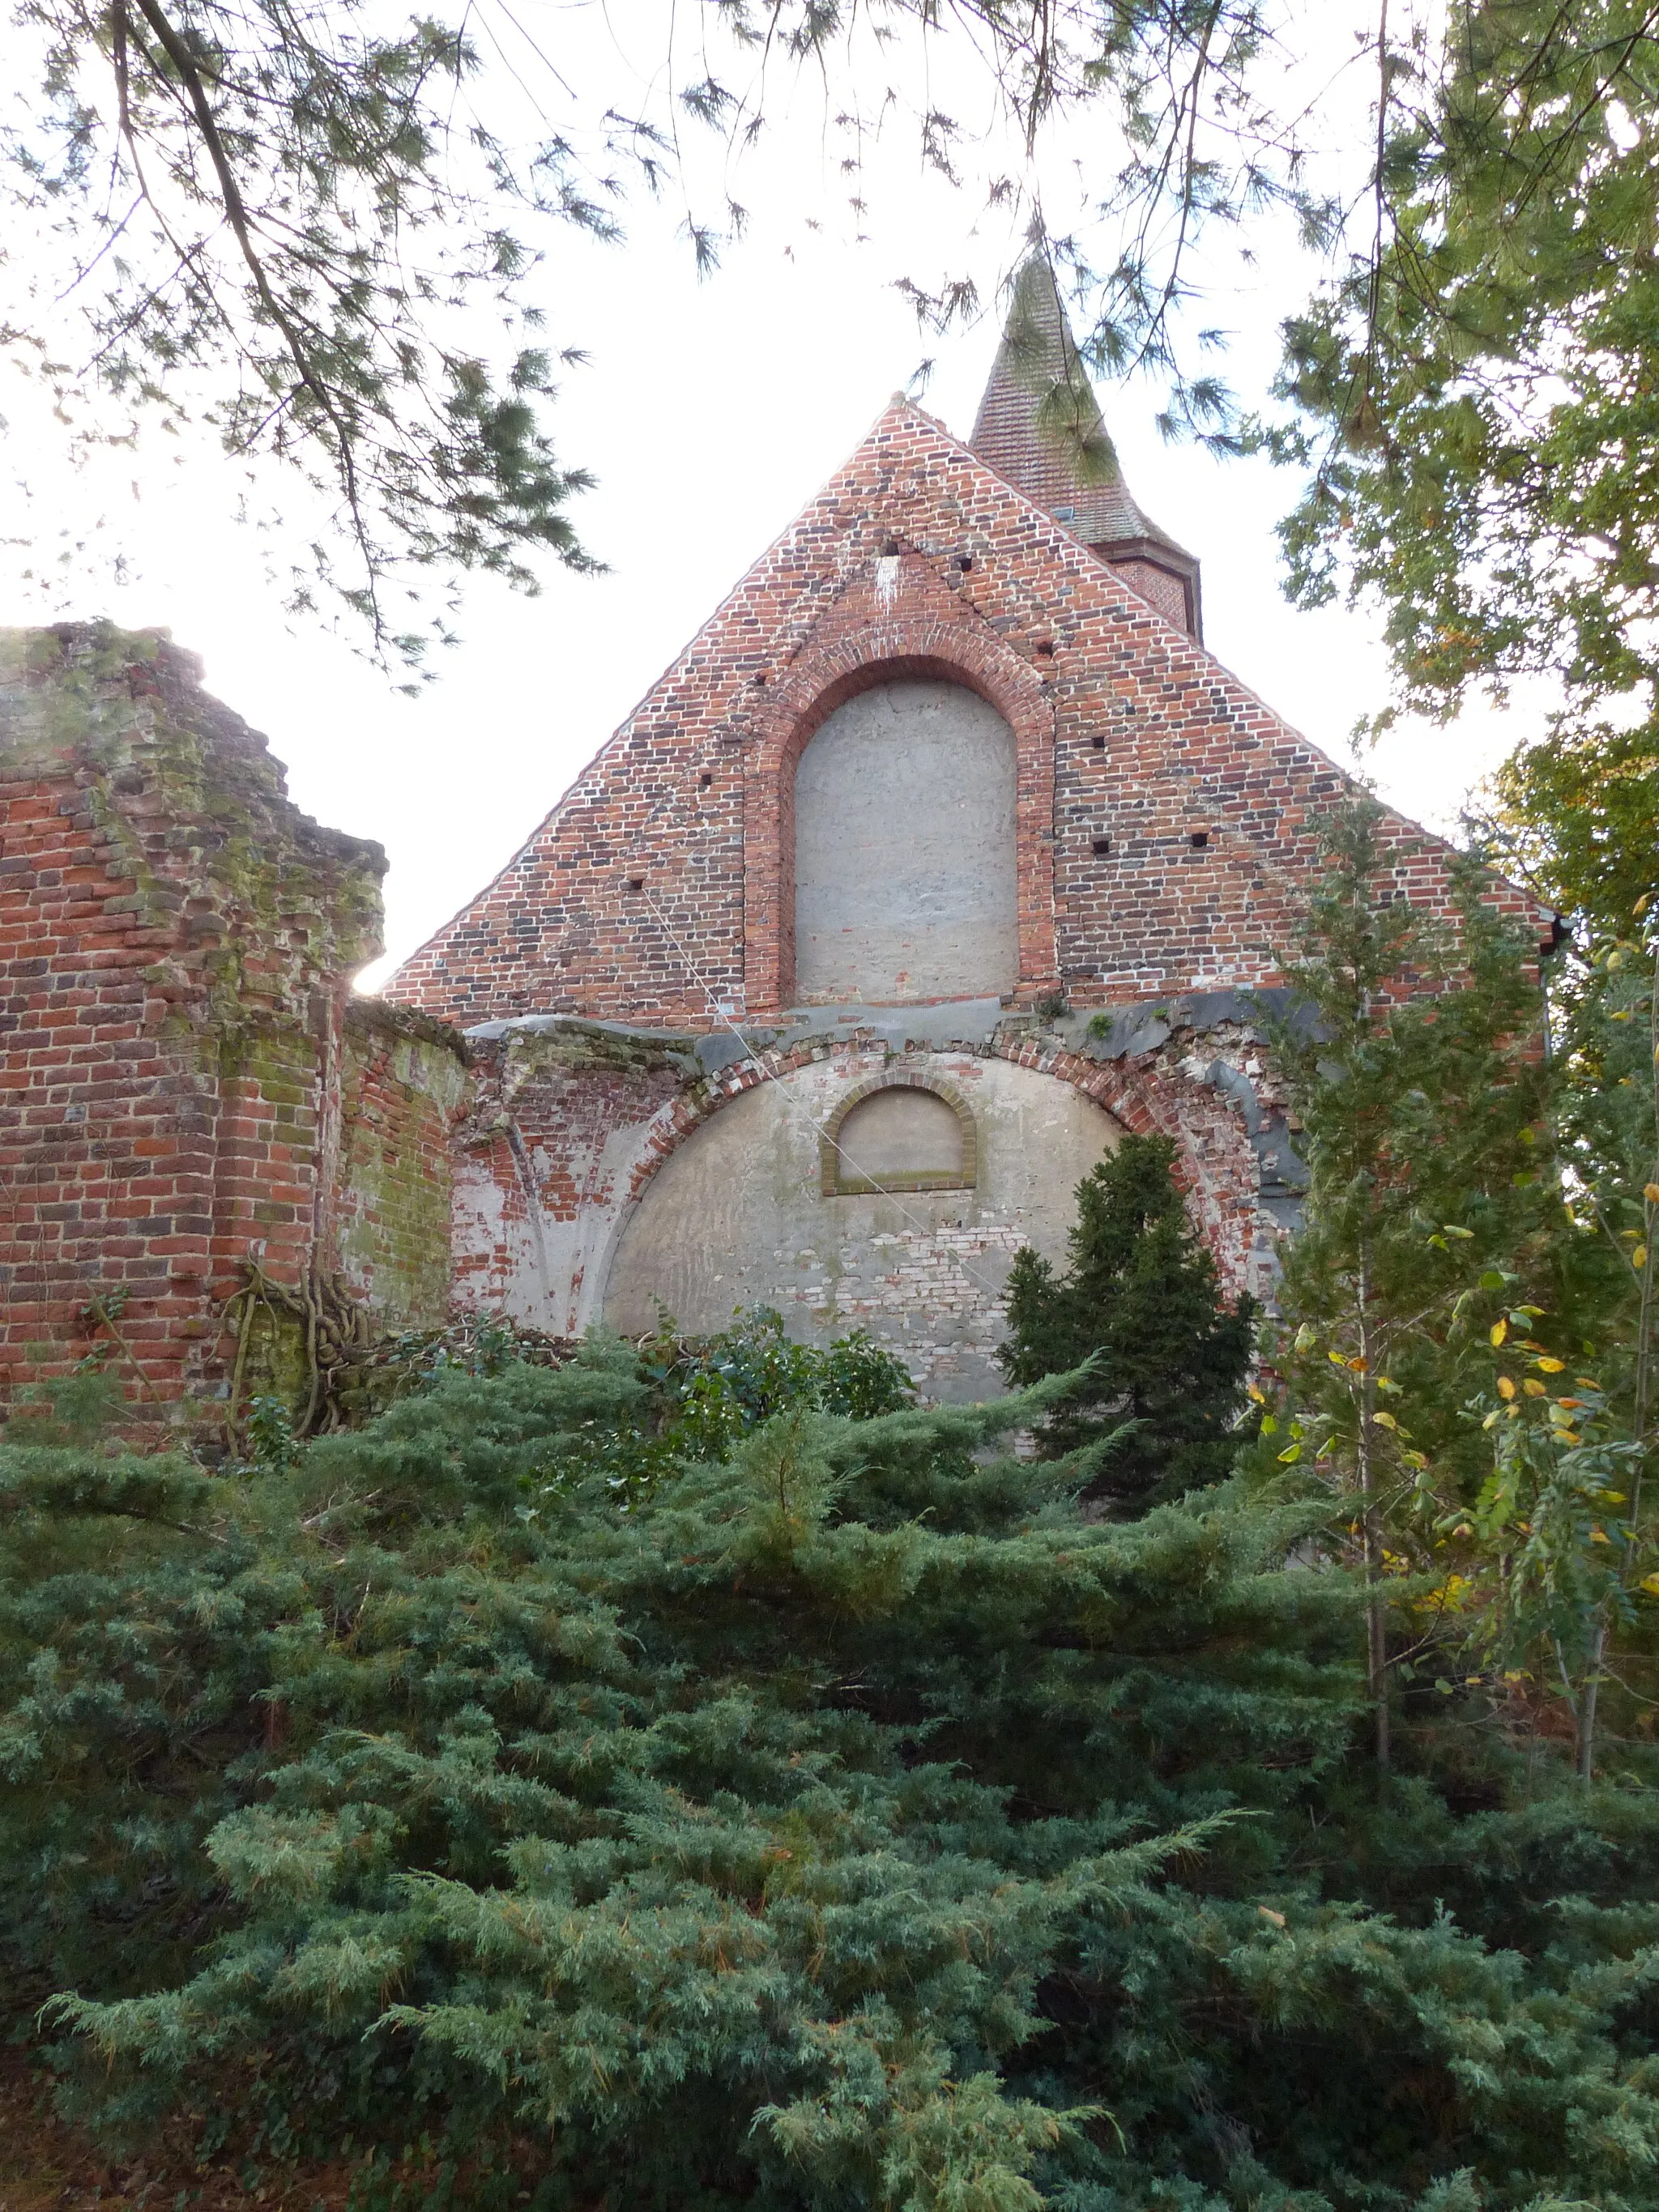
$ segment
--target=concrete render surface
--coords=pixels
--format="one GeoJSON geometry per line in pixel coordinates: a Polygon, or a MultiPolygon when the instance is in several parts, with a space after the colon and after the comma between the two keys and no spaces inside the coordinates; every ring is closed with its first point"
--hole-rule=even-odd
{"type": "Polygon", "coordinates": [[[862,996],[898,1002],[1009,991],[1018,975],[1015,738],[1006,722],[985,700],[962,686],[938,680],[906,680],[878,685],[848,700],[830,715],[803,752],[795,777],[795,953],[797,992],[804,1000],[834,1001],[862,996]]]}
{"type": "Polygon", "coordinates": [[[1122,1131],[1110,1115],[1071,1087],[1011,1062],[968,1054],[915,1053],[890,1061],[878,1048],[861,1065],[819,1062],[744,1093],[702,1126],[660,1167],[622,1229],[603,1302],[606,1321],[632,1334],[653,1326],[660,1298],[682,1328],[698,1334],[726,1328],[737,1311],[761,1304],[781,1310],[792,1339],[822,1345],[860,1327],[902,1358],[929,1397],[960,1403],[994,1395],[1003,1385],[993,1355],[1006,1328],[1000,1299],[1014,1254],[1028,1243],[1053,1261],[1064,1261],[1077,1184],[1118,1143],[1122,1131]],[[977,1130],[977,1181],[973,1188],[824,1197],[821,1188],[822,1131],[850,1082],[866,1075],[909,1075],[947,1086],[968,1103],[977,1130]]]}

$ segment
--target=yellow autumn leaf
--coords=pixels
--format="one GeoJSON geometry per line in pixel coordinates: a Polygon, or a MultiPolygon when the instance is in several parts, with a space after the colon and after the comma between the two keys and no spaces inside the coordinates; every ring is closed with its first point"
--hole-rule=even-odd
{"type": "Polygon", "coordinates": [[[1601,1528],[1598,1527],[1593,1527],[1591,1531],[1592,1541],[1601,1544],[1608,1544],[1611,1540],[1601,1528]]]}
{"type": "Polygon", "coordinates": [[[1262,1404],[1266,1402],[1263,1394],[1254,1383],[1247,1385],[1247,1395],[1251,1401],[1257,1404],[1262,1404]]]}
{"type": "Polygon", "coordinates": [[[1494,1347],[1501,1346],[1505,1341],[1508,1333],[1508,1323],[1506,1320],[1501,1319],[1492,1326],[1490,1333],[1490,1341],[1494,1347]]]}
{"type": "Polygon", "coordinates": [[[1649,1594],[1659,1598],[1659,1572],[1648,1574],[1641,1580],[1640,1587],[1649,1594]]]}
{"type": "Polygon", "coordinates": [[[1277,1456],[1280,1463],[1293,1464],[1300,1459],[1303,1448],[1301,1443],[1296,1443],[1277,1456]]]}
{"type": "Polygon", "coordinates": [[[1542,1398],[1547,1395],[1545,1385],[1533,1377],[1528,1377],[1523,1381],[1522,1388],[1528,1395],[1542,1398]]]}
{"type": "Polygon", "coordinates": [[[1516,1394],[1516,1384],[1508,1376],[1501,1376],[1498,1378],[1497,1386],[1499,1395],[1506,1401],[1513,1400],[1516,1394]]]}
{"type": "Polygon", "coordinates": [[[1659,1205],[1659,1182],[1650,1182],[1644,1186],[1644,1198],[1650,1204],[1659,1205]]]}
{"type": "Polygon", "coordinates": [[[1398,1424],[1395,1417],[1386,1411],[1377,1410],[1371,1414],[1372,1424],[1391,1431],[1397,1431],[1398,1424]]]}
{"type": "Polygon", "coordinates": [[[1544,1373],[1553,1374],[1564,1371],[1565,1364],[1562,1360],[1551,1357],[1544,1356],[1537,1358],[1535,1364],[1544,1373]]]}
{"type": "Polygon", "coordinates": [[[1633,1267],[1639,1270],[1645,1266],[1648,1255],[1646,1245],[1639,1243],[1633,1249],[1631,1257],[1633,1267]]]}

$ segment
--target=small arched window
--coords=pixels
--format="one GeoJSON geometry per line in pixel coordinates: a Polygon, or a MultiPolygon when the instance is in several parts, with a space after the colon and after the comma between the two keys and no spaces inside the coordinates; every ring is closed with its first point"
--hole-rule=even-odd
{"type": "Polygon", "coordinates": [[[822,1190],[825,1196],[972,1188],[977,1180],[977,1138],[972,1111],[955,1091],[903,1074],[877,1078],[856,1086],[841,1103],[826,1127],[822,1149],[822,1190]]]}

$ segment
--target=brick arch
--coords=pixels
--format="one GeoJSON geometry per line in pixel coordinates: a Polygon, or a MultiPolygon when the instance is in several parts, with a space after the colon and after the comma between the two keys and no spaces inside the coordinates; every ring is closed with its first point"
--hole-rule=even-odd
{"type": "Polygon", "coordinates": [[[791,662],[756,714],[744,765],[744,998],[750,1016],[778,1013],[790,1004],[794,980],[794,772],[803,750],[832,712],[863,690],[905,678],[933,678],[960,684],[991,704],[1012,731],[1016,757],[1016,847],[1018,964],[1016,1003],[1030,1003],[1058,987],[1054,893],[1054,717],[1043,681],[1012,646],[954,611],[886,614],[868,590],[839,611],[835,638],[811,644],[791,662]]]}
{"type": "Polygon", "coordinates": [[[1185,1197],[1188,1216],[1211,1251],[1229,1295],[1261,1290],[1255,1258],[1259,1224],[1260,1171],[1243,1115],[1208,1085],[1166,1064],[1145,1073],[1123,1062],[1100,1060],[1052,1046],[1000,1040],[994,1048],[1000,1056],[1067,1084],[1109,1113],[1125,1128],[1137,1134],[1167,1136],[1176,1146],[1173,1174],[1185,1197]],[[1217,1123],[1231,1125],[1235,1142],[1215,1142],[1217,1123]]]}

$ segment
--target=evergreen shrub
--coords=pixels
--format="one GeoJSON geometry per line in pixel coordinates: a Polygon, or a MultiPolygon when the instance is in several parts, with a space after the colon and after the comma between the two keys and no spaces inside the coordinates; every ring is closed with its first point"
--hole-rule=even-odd
{"type": "Polygon", "coordinates": [[[1294,1565],[1321,1504],[1226,1484],[1121,1525],[1082,1510],[1093,1455],[1024,1462],[996,1449],[1076,1388],[1066,1376],[990,1407],[828,1412],[823,1369],[795,1378],[763,1319],[715,1353],[744,1414],[727,1435],[675,1437],[697,1359],[593,1341],[572,1364],[442,1373],[365,1428],[304,1445],[290,1464],[219,1472],[106,1448],[64,1427],[0,1446],[0,1929],[15,2032],[50,2041],[66,2102],[119,2136],[169,2119],[260,2160],[428,2144],[427,2201],[489,2207],[951,2212],[1513,2208],[1659,2203],[1651,1976],[1656,1829],[1639,1776],[1587,1791],[1487,1747],[1474,1811],[1407,1771],[1382,1789],[1364,1755],[1363,1590],[1343,1570],[1294,1565]]]}
{"type": "Polygon", "coordinates": [[[1131,1133],[1077,1186],[1078,1216],[1069,1235],[1069,1266],[1060,1273],[1030,1247],[1016,1255],[1006,1297],[1010,1334],[1001,1359],[1009,1382],[1025,1386],[1049,1375],[1082,1370],[1050,1410],[1042,1431],[1045,1449],[1063,1453],[1093,1444],[1097,1460],[1092,1493],[1126,1510],[1224,1480],[1237,1454],[1255,1339],[1255,1303],[1245,1296],[1231,1307],[1224,1298],[1213,1259],[1191,1225],[1173,1171],[1176,1147],[1168,1137],[1131,1133]]]}

